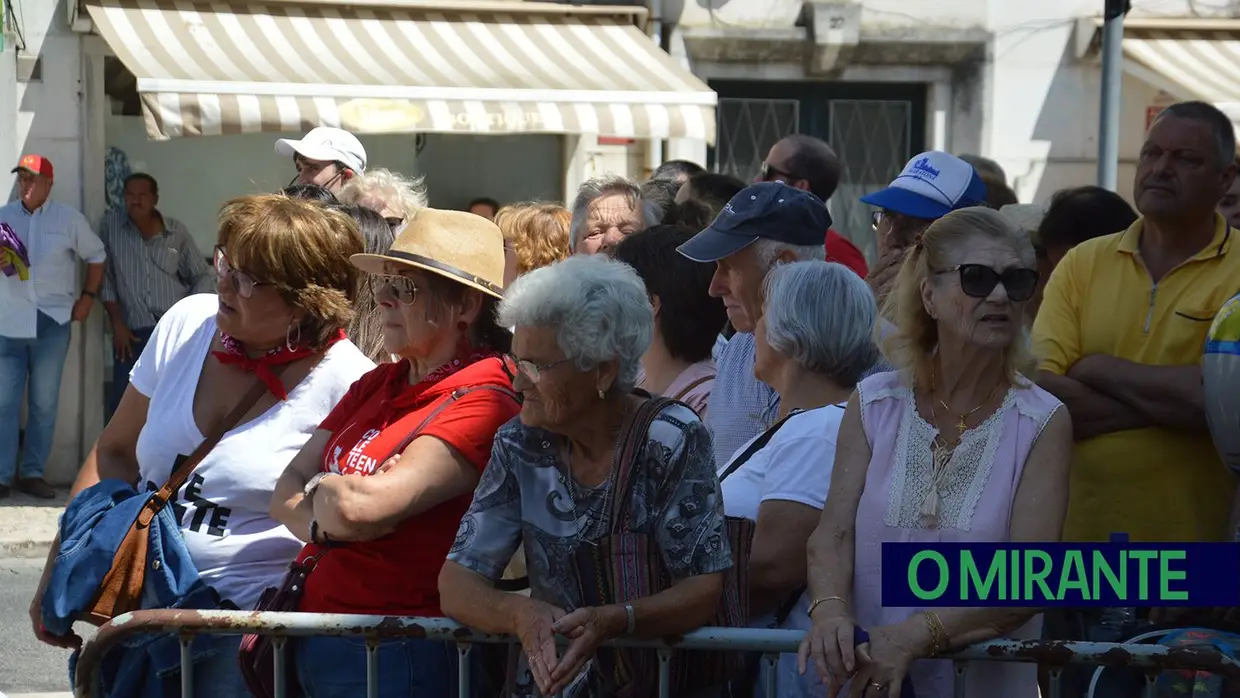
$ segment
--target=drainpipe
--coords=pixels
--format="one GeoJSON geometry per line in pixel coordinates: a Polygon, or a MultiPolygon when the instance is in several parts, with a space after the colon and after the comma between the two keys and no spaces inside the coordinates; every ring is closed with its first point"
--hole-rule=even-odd
{"type": "Polygon", "coordinates": [[[1097,180],[1099,186],[1112,191],[1116,191],[1119,150],[1122,73],[1123,58],[1122,45],[1125,15],[1130,9],[1130,0],[1105,0],[1101,78],[1101,103],[1099,125],[1099,146],[1097,180]]]}
{"type": "MultiPolygon", "coordinates": [[[[663,0],[649,0],[650,20],[648,25],[651,39],[660,50],[664,50],[665,38],[665,27],[663,17],[663,0]]],[[[666,146],[664,141],[660,139],[649,139],[647,150],[647,169],[651,171],[656,169],[663,163],[666,146]]]]}

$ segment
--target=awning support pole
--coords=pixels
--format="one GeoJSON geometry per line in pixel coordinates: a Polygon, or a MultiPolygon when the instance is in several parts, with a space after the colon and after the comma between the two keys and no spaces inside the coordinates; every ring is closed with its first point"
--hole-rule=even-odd
{"type": "Polygon", "coordinates": [[[1117,187],[1117,174],[1119,155],[1121,96],[1122,92],[1122,67],[1123,61],[1122,44],[1125,14],[1130,10],[1130,0],[1105,0],[1101,78],[1101,102],[1100,106],[1098,168],[1097,180],[1098,186],[1114,191],[1117,187]]]}

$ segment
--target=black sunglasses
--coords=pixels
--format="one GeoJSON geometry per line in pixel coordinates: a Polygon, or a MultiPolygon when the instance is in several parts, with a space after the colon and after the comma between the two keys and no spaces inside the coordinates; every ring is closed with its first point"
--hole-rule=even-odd
{"type": "Polygon", "coordinates": [[[760,177],[762,181],[771,181],[772,177],[786,179],[797,180],[801,178],[792,173],[778,169],[764,161],[761,166],[760,173],[760,177]]]}
{"type": "Polygon", "coordinates": [[[1002,283],[1009,299],[1018,302],[1029,300],[1034,294],[1039,278],[1039,272],[1033,269],[1023,268],[1015,268],[1006,270],[1001,273],[987,266],[979,264],[964,264],[938,272],[941,274],[958,272],[962,291],[968,296],[976,298],[987,298],[998,284],[1002,283]]]}

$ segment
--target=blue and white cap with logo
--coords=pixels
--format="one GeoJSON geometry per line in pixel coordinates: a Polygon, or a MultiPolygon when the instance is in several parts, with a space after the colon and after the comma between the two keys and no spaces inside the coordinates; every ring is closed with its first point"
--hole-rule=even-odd
{"type": "Polygon", "coordinates": [[[928,151],[914,156],[901,173],[887,188],[860,198],[862,202],[896,213],[916,218],[931,220],[937,219],[956,209],[985,204],[987,193],[986,187],[973,166],[958,157],[942,151],[928,151]]]}

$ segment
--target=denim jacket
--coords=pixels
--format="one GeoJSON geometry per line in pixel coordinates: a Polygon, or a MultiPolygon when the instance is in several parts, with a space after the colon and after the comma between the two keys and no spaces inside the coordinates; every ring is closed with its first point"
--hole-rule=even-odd
{"type": "MultiPolygon", "coordinates": [[[[43,624],[53,634],[64,635],[71,631],[74,620],[93,602],[118,548],[151,494],[138,492],[133,486],[118,479],[107,479],[79,493],[69,504],[60,520],[60,546],[42,603],[43,624]]],[[[171,505],[166,507],[150,522],[148,553],[141,608],[215,609],[220,607],[218,595],[202,581],[185,544],[171,505]]],[[[176,635],[151,636],[145,635],[130,637],[104,658],[100,676],[103,695],[138,696],[149,698],[179,695],[180,648],[176,635]]],[[[206,659],[216,652],[216,638],[198,635],[190,646],[194,664],[206,659]]],[[[70,681],[76,669],[76,654],[70,659],[70,681]]]]}

